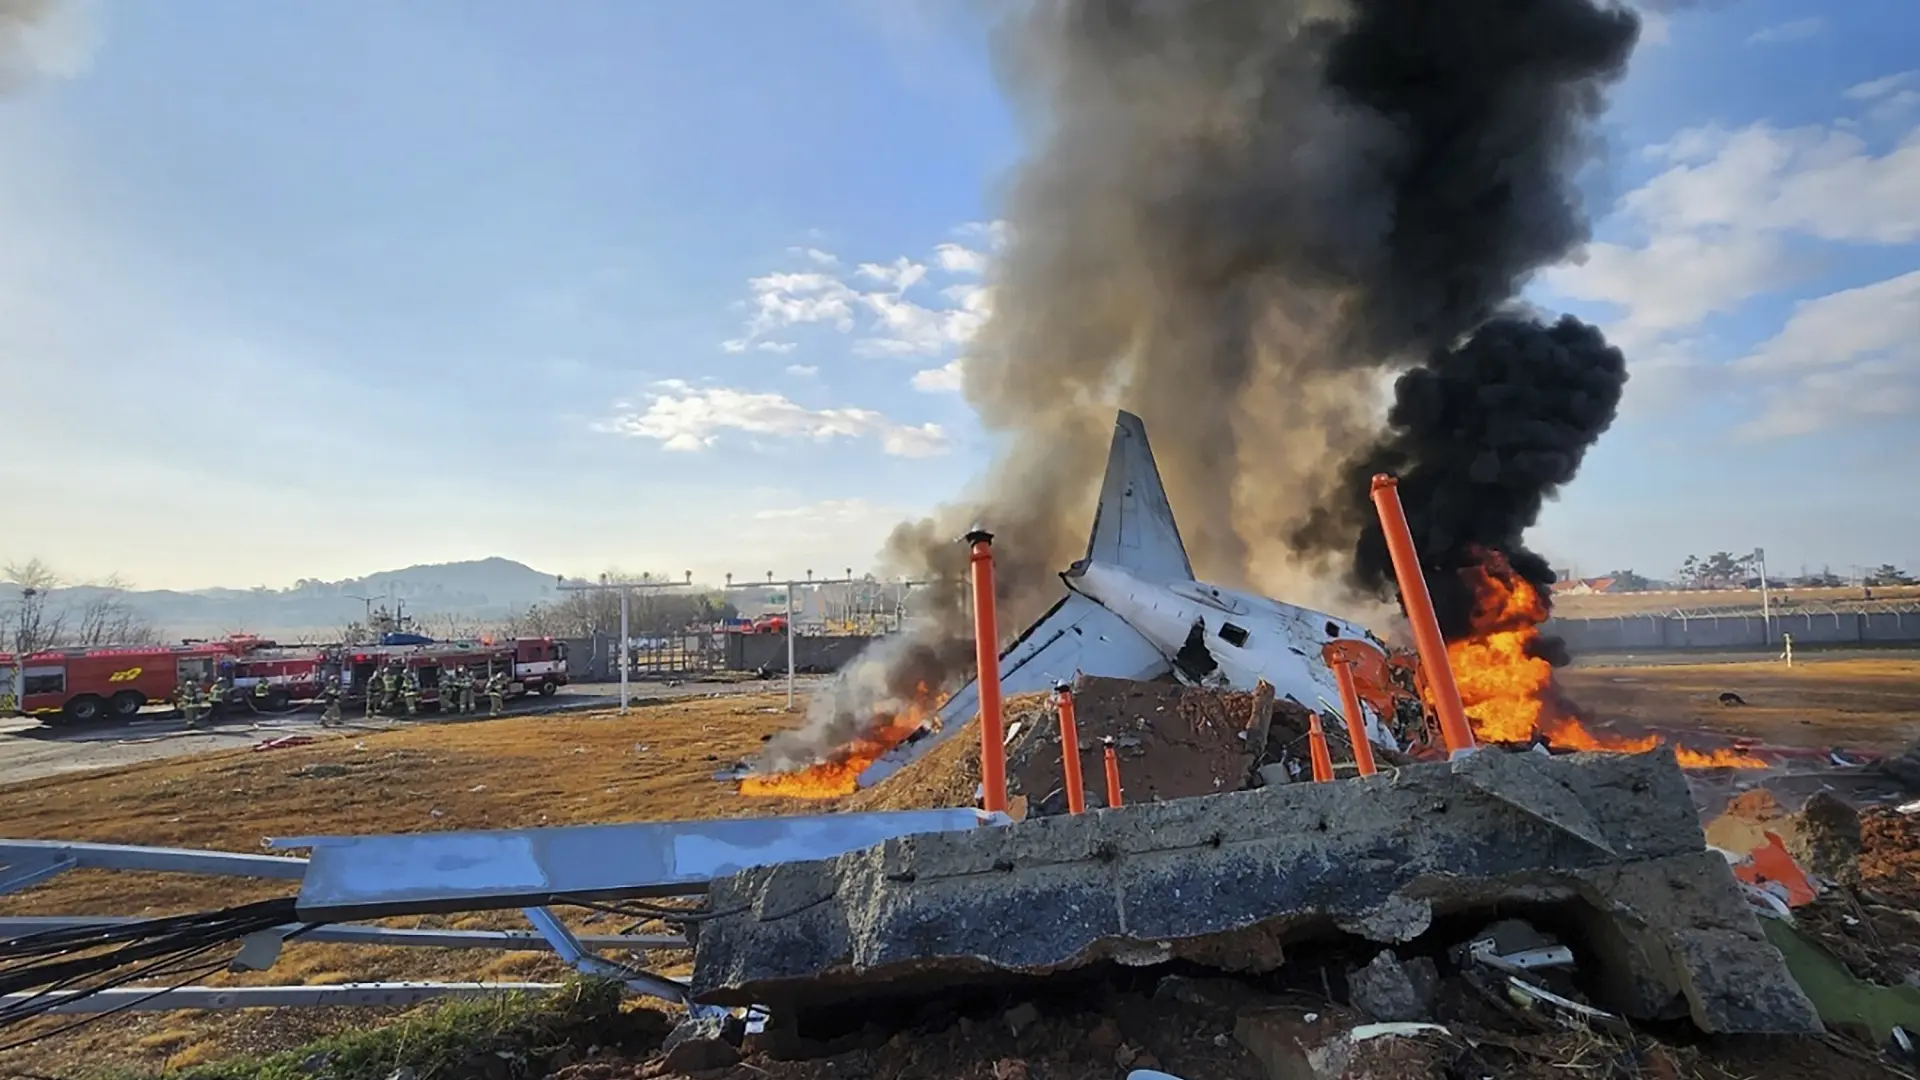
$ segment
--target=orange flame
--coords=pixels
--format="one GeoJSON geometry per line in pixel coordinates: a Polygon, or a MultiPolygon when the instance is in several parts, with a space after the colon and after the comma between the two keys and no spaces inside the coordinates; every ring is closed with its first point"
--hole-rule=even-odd
{"type": "Polygon", "coordinates": [[[857,778],[872,762],[920,729],[937,707],[925,684],[919,684],[914,702],[898,715],[879,715],[867,733],[850,743],[835,749],[828,758],[804,769],[790,772],[748,776],[739,781],[739,793],[746,796],[828,799],[849,795],[857,791],[857,778]]]}
{"type": "MultiPolygon", "coordinates": [[[[1553,666],[1536,652],[1540,625],[1548,616],[1548,605],[1534,585],[1514,572],[1503,554],[1489,550],[1475,566],[1460,572],[1475,598],[1470,637],[1449,643],[1448,655],[1468,718],[1479,742],[1525,743],[1542,734],[1556,749],[1643,753],[1661,744],[1657,736],[1632,737],[1586,728],[1555,689],[1553,666]]],[[[1766,761],[1730,750],[1699,751],[1675,746],[1676,757],[1683,767],[1768,768],[1766,761]]]]}

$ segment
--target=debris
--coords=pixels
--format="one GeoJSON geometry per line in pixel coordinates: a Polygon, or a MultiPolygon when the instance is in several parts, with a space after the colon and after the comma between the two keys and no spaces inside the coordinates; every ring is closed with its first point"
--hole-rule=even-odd
{"type": "Polygon", "coordinates": [[[1735,707],[1744,706],[1747,704],[1741,696],[1733,692],[1723,692],[1718,695],[1718,703],[1724,707],[1735,707]]]}
{"type": "Polygon", "coordinates": [[[726,1068],[740,1061],[739,1046],[744,1036],[744,1023],[738,1017],[723,1014],[689,1016],[674,1027],[661,1045],[662,1063],[666,1071],[690,1073],[726,1068]]]}
{"type": "Polygon", "coordinates": [[[1785,850],[1799,864],[1821,878],[1841,884],[1854,884],[1858,879],[1857,860],[1862,850],[1860,815],[1851,807],[1826,791],[1816,791],[1793,817],[1794,826],[1784,839],[1785,850]]]}
{"type": "Polygon", "coordinates": [[[1419,957],[1402,964],[1391,950],[1382,950],[1367,965],[1348,973],[1349,994],[1353,1005],[1380,1021],[1415,1021],[1429,1017],[1438,983],[1438,972],[1431,958],[1419,957]]]}
{"type": "Polygon", "coordinates": [[[305,735],[286,735],[263,741],[254,745],[251,749],[256,752],[266,751],[309,744],[314,741],[313,737],[305,735]]]}
{"type": "Polygon", "coordinates": [[[1813,885],[1788,852],[1777,833],[1769,831],[1765,833],[1766,843],[1756,848],[1731,868],[1739,880],[1776,896],[1790,908],[1799,907],[1812,902],[1817,897],[1813,885]]]}
{"type": "Polygon", "coordinates": [[[1608,944],[1598,963],[1614,1007],[1633,1017],[1666,1018],[1680,1005],[1709,1033],[1800,1033],[1820,1030],[1814,1012],[1760,932],[1723,858],[1705,848],[1688,784],[1671,754],[1541,756],[1487,751],[1464,760],[1403,766],[1388,782],[1297,784],[1130,806],[1121,811],[1039,818],[1011,826],[907,837],[827,860],[758,867],[712,881],[713,916],[699,925],[691,983],[697,1001],[738,1005],[753,1002],[804,1012],[895,993],[902,979],[987,979],[997,972],[1035,977],[1112,959],[1162,955],[1233,971],[1273,970],[1287,932],[1329,923],[1388,946],[1425,934],[1435,909],[1574,899],[1607,924],[1594,935],[1608,944]]]}
{"type": "Polygon", "coordinates": [[[1435,1033],[1448,1036],[1452,1034],[1448,1028],[1439,1024],[1416,1022],[1390,1022],[1360,1025],[1348,1032],[1348,1038],[1357,1043],[1376,1038],[1413,1035],[1427,1033],[1435,1033]]]}
{"type": "Polygon", "coordinates": [[[1024,1002],[1010,1009],[1004,1014],[1003,1018],[1013,1036],[1018,1038],[1039,1021],[1040,1015],[1036,1006],[1030,1002],[1024,1002]]]}
{"type": "Polygon", "coordinates": [[[1523,1008],[1532,1009],[1544,1008],[1552,1012],[1560,1023],[1570,1028],[1601,1027],[1623,1032],[1628,1028],[1619,1016],[1554,993],[1515,975],[1507,975],[1505,983],[1510,1000],[1523,1008]]]}

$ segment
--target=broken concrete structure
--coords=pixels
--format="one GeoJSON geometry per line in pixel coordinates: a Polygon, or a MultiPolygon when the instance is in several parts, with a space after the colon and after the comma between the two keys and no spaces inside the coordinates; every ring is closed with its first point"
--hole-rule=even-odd
{"type": "Polygon", "coordinates": [[[1561,919],[1598,1004],[1637,1019],[1689,1018],[1706,1032],[1814,1032],[1821,1024],[1741,897],[1724,858],[1706,848],[1684,777],[1670,754],[1541,756],[1483,751],[1457,761],[1412,766],[1367,778],[1324,784],[1293,784],[1027,821],[1006,827],[900,838],[831,859],[751,869],[712,883],[712,918],[698,925],[692,989],[699,1000],[801,1012],[969,982],[1065,972],[1109,961],[1138,966],[1182,958],[1230,971],[1257,972],[1281,967],[1290,944],[1340,931],[1387,946],[1415,944],[1444,916],[1525,905],[1561,919]]]}

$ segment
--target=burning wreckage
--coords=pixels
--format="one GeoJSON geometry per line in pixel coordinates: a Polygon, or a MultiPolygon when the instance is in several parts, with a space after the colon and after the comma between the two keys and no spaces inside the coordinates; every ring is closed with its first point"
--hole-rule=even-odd
{"type": "MultiPolygon", "coordinates": [[[[1704,838],[1687,782],[1670,747],[1643,754],[1541,752],[1474,737],[1462,702],[1482,692],[1471,670],[1452,687],[1445,647],[1408,562],[1408,604],[1423,662],[1413,665],[1356,624],[1194,580],[1139,419],[1120,414],[1088,554],[1063,576],[1070,594],[1005,652],[981,649],[981,678],[949,698],[921,730],[894,721],[852,780],[871,789],[962,749],[976,711],[982,810],[973,807],[495,831],[276,840],[307,858],[58,842],[0,841],[0,893],[23,889],[71,868],[159,870],[297,881],[297,896],[163,919],[44,917],[1,920],[0,1025],[57,1012],[307,1004],[390,1004],[503,989],[486,983],[351,984],[320,987],[183,986],[168,976],[270,968],[284,940],[517,949],[549,947],[578,969],[688,1006],[687,1037],[738,1041],[741,1019],[801,1038],[830,1010],[980,986],[1181,962],[1247,975],[1285,970],[1290,952],[1333,938],[1413,955],[1516,912],[1562,936],[1482,934],[1457,955],[1488,993],[1581,1023],[1688,1019],[1704,1032],[1811,1033],[1822,1021],[1757,922],[1748,889],[1704,838]],[[1143,740],[1090,713],[1076,732],[1077,697],[1160,695],[1153,723],[1212,764],[1149,786],[1154,800],[1122,805],[1116,748],[1143,740]],[[554,912],[563,905],[595,905],[679,923],[679,935],[579,937],[554,912]],[[522,908],[533,932],[394,930],[368,921],[398,915],[522,908]],[[1001,733],[1001,692],[1045,691],[1070,678],[1048,740],[1035,722],[1001,733]],[[670,980],[601,950],[691,949],[691,978],[670,980]],[[1261,765],[1282,731],[1308,741],[1313,784],[1261,765]],[[1344,716],[1355,777],[1338,781],[1320,714],[1344,716]],[[1043,748],[1051,745],[1073,791],[1050,807],[1043,748]],[[1105,808],[1088,814],[1081,776],[1106,773],[1105,808]],[[1082,770],[1083,733],[1100,741],[1105,767],[1082,770]],[[194,968],[223,943],[239,944],[238,955],[194,968]],[[660,906],[662,897],[705,897],[699,907],[660,906]],[[1009,779],[1029,796],[1007,813],[1009,779]]],[[[1373,493],[1391,530],[1398,500],[1386,482],[1373,493]]],[[[985,537],[976,536],[976,570],[992,597],[985,537]]],[[[1136,779],[1153,763],[1130,758],[1136,779]]]]}

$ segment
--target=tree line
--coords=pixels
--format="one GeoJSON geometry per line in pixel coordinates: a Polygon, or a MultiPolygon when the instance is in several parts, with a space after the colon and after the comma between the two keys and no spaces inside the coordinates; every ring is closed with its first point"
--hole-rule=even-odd
{"type": "MultiPolygon", "coordinates": [[[[1617,570],[1606,576],[1612,579],[1611,591],[1628,592],[1673,588],[1694,590],[1747,589],[1760,587],[1760,570],[1755,553],[1738,555],[1721,550],[1705,556],[1688,555],[1670,581],[1654,580],[1630,570],[1617,570]]],[[[1858,584],[1867,587],[1910,586],[1920,583],[1896,564],[1886,562],[1851,579],[1834,573],[1829,569],[1789,577],[1769,571],[1766,584],[1772,587],[1840,588],[1858,584]]]]}
{"type": "Polygon", "coordinates": [[[30,652],[66,647],[90,647],[111,644],[156,644],[165,639],[161,629],[125,599],[129,585],[116,574],[100,582],[70,583],[44,560],[36,559],[0,565],[0,576],[14,583],[19,593],[13,602],[0,608],[0,649],[30,652]],[[88,586],[84,592],[76,591],[78,585],[88,586]]]}

